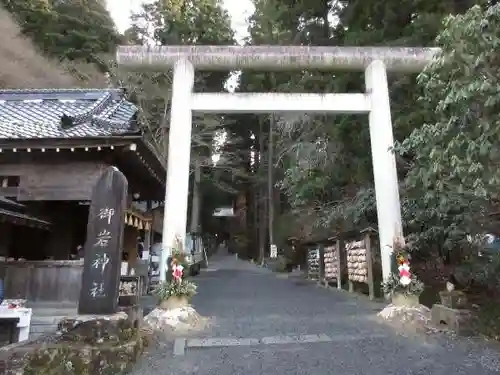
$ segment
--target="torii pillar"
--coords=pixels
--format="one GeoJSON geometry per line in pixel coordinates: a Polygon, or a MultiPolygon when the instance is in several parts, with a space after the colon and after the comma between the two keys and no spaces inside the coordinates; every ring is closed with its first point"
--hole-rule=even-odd
{"type": "Polygon", "coordinates": [[[170,128],[167,179],[163,233],[163,248],[160,266],[160,279],[165,280],[166,260],[176,237],[184,241],[186,233],[192,118],[193,112],[211,113],[259,113],[290,112],[326,113],[368,113],[381,255],[384,281],[390,276],[392,247],[394,239],[403,235],[397,173],[395,157],[391,150],[393,143],[393,136],[387,76],[387,71],[412,73],[420,72],[439,50],[435,48],[363,47],[242,46],[119,46],[117,52],[117,64],[134,69],[147,69],[157,71],[174,69],[170,128]],[[201,70],[235,70],[246,69],[270,71],[283,70],[365,71],[365,93],[348,94],[212,93],[193,93],[195,68],[201,70]]]}

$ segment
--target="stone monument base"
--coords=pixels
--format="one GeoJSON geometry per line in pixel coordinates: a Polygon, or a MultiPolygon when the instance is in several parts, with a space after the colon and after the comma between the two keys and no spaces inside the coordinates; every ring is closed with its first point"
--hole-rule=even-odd
{"type": "Polygon", "coordinates": [[[136,328],[140,327],[141,324],[143,319],[143,308],[138,305],[132,305],[130,306],[119,306],[118,308],[119,312],[126,313],[128,317],[128,319],[136,328]]]}
{"type": "Polygon", "coordinates": [[[391,303],[396,306],[406,307],[413,308],[411,307],[416,308],[420,306],[419,300],[419,296],[415,295],[407,295],[400,293],[395,293],[395,294],[391,296],[391,303]]]}
{"type": "Polygon", "coordinates": [[[423,305],[412,305],[414,304],[406,305],[400,305],[390,304],[377,314],[379,317],[391,323],[397,324],[397,325],[401,324],[405,325],[407,324],[411,324],[416,326],[416,328],[422,328],[426,327],[430,320],[430,309],[423,305]]]}
{"type": "Polygon", "coordinates": [[[207,325],[207,319],[199,315],[193,307],[189,306],[175,308],[167,310],[159,307],[154,309],[144,319],[145,324],[155,331],[164,332],[169,332],[178,331],[176,332],[196,331],[204,329],[207,325]]]}
{"type": "Polygon", "coordinates": [[[433,325],[437,327],[445,327],[456,332],[457,334],[464,335],[473,334],[473,325],[474,317],[470,310],[452,308],[439,304],[434,304],[431,310],[431,320],[433,325]]]}
{"type": "Polygon", "coordinates": [[[160,302],[159,307],[162,309],[166,310],[170,310],[182,308],[187,307],[191,304],[189,304],[189,300],[187,297],[183,296],[172,296],[160,302]]]}
{"type": "Polygon", "coordinates": [[[23,365],[17,374],[31,375],[53,373],[69,375],[121,373],[129,369],[143,351],[144,344],[139,330],[124,312],[111,315],[89,315],[68,317],[63,319],[58,326],[58,336],[49,342],[33,347],[23,360],[23,365]]]}
{"type": "MultiPolygon", "coordinates": [[[[123,312],[118,312],[111,315],[78,315],[80,314],[64,317],[58,324],[57,330],[59,335],[66,333],[85,323],[92,322],[103,322],[108,321],[112,324],[123,324],[123,321],[127,321],[129,318],[127,313],[123,312]]],[[[104,325],[105,323],[101,324],[95,324],[98,326],[104,325]]]]}

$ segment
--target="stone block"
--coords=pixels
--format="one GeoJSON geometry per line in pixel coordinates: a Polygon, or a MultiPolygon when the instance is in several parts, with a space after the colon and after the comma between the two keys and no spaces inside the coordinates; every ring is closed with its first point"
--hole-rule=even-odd
{"type": "Polygon", "coordinates": [[[60,332],[60,342],[73,343],[84,343],[89,345],[93,345],[105,343],[112,344],[117,344],[127,341],[137,334],[137,329],[130,320],[126,317],[123,319],[104,319],[100,317],[95,319],[83,321],[75,326],[71,329],[65,332],[60,332]]]}
{"type": "Polygon", "coordinates": [[[139,305],[133,305],[131,306],[120,306],[118,307],[119,311],[127,314],[129,320],[135,328],[139,327],[140,326],[143,319],[143,310],[141,306],[139,305]]]}
{"type": "Polygon", "coordinates": [[[120,374],[130,369],[132,365],[143,351],[143,343],[140,335],[137,335],[125,341],[118,343],[105,343],[97,345],[88,345],[80,343],[73,343],[70,345],[60,342],[43,346],[28,355],[26,363],[23,370],[23,375],[39,375],[48,373],[55,374],[73,375],[90,374],[104,374],[109,375],[120,374]]]}
{"type": "Polygon", "coordinates": [[[68,316],[61,319],[59,323],[57,328],[59,332],[63,333],[68,332],[72,330],[83,323],[87,322],[98,321],[113,321],[117,322],[124,321],[128,320],[128,315],[124,312],[120,312],[115,314],[109,315],[80,315],[68,316]]]}
{"type": "Polygon", "coordinates": [[[448,291],[443,291],[439,293],[441,301],[441,304],[445,306],[450,308],[455,309],[465,308],[467,301],[466,295],[461,291],[459,291],[455,290],[450,292],[448,291]]]}
{"type": "Polygon", "coordinates": [[[59,323],[59,333],[44,341],[23,343],[0,354],[0,369],[3,365],[6,374],[13,375],[31,375],[54,374],[68,375],[101,374],[109,375],[123,373],[132,366],[144,349],[144,341],[140,331],[124,312],[109,317],[103,316],[78,316],[65,318],[59,323]]]}
{"type": "Polygon", "coordinates": [[[189,306],[189,298],[184,296],[171,296],[165,300],[161,301],[159,307],[165,310],[169,310],[186,307],[189,306]]]}
{"type": "Polygon", "coordinates": [[[420,305],[419,300],[419,296],[413,295],[407,295],[400,293],[396,293],[391,296],[391,303],[396,306],[407,307],[417,307],[420,305]]]}
{"type": "Polygon", "coordinates": [[[450,329],[461,335],[466,335],[473,334],[473,326],[474,316],[469,310],[461,309],[455,309],[439,304],[434,304],[431,310],[431,321],[434,326],[450,329]]]}

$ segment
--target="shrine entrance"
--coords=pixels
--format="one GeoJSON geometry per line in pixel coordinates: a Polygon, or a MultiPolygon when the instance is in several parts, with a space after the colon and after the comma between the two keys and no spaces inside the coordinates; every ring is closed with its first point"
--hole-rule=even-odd
{"type": "Polygon", "coordinates": [[[403,235],[399,194],[395,157],[391,150],[393,143],[393,136],[387,75],[387,71],[414,73],[422,70],[439,49],[433,48],[337,47],[268,46],[243,47],[236,46],[119,46],[117,53],[117,64],[134,69],[147,69],[157,71],[173,69],[173,84],[170,123],[167,178],[163,232],[163,252],[160,278],[164,281],[168,248],[173,244],[176,237],[185,238],[187,217],[192,121],[193,112],[206,113],[280,113],[293,112],[316,113],[345,113],[368,114],[375,188],[379,239],[384,281],[391,274],[391,253],[394,239],[403,235]],[[365,93],[345,94],[340,93],[324,94],[238,93],[193,93],[195,69],[204,70],[230,70],[247,69],[273,71],[280,70],[365,71],[365,93]]]}

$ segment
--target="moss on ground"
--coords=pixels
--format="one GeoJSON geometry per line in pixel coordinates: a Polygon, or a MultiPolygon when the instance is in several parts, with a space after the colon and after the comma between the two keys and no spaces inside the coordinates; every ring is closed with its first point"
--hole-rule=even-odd
{"type": "Polygon", "coordinates": [[[93,346],[86,344],[79,344],[75,343],[69,346],[67,342],[61,342],[54,344],[47,345],[37,349],[27,357],[23,373],[25,375],[91,375],[95,374],[112,375],[121,374],[128,370],[136,361],[143,351],[144,347],[142,338],[138,332],[135,336],[121,343],[105,343],[93,346]]]}
{"type": "MultiPolygon", "coordinates": [[[[54,341],[37,346],[25,356],[23,370],[17,374],[30,375],[92,375],[96,374],[109,375],[122,374],[129,370],[143,352],[145,342],[141,330],[134,327],[132,323],[125,319],[113,320],[95,319],[75,324],[72,328],[65,331],[54,341]]],[[[68,326],[71,326],[72,322],[68,322],[68,326]]]]}

